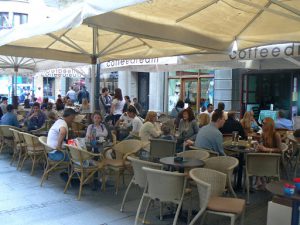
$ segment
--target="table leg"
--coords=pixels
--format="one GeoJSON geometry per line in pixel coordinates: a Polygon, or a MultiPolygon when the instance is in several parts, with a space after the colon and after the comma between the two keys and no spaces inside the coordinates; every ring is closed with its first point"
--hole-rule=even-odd
{"type": "Polygon", "coordinates": [[[300,201],[293,201],[292,206],[292,216],[291,225],[299,225],[299,211],[300,201]]]}
{"type": "Polygon", "coordinates": [[[238,174],[236,188],[239,189],[243,188],[242,187],[242,183],[243,171],[244,153],[240,153],[239,155],[239,159],[238,174]]]}

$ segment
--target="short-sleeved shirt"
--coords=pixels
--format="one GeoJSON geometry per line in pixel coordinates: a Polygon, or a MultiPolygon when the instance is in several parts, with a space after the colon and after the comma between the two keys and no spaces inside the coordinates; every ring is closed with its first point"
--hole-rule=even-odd
{"type": "MultiPolygon", "coordinates": [[[[48,145],[54,149],[57,147],[59,136],[60,130],[63,126],[68,132],[68,126],[64,119],[58,119],[52,126],[49,131],[48,134],[47,141],[47,145],[48,145]]],[[[66,138],[68,138],[68,134],[67,132],[66,138]]]]}
{"type": "Polygon", "coordinates": [[[121,101],[115,98],[114,100],[113,98],[112,105],[116,106],[115,107],[115,109],[113,115],[122,115],[124,106],[125,104],[125,100],[123,100],[121,101]]]}
{"type": "Polygon", "coordinates": [[[93,131],[96,133],[96,137],[102,137],[106,138],[108,136],[108,132],[105,125],[102,123],[101,122],[99,126],[93,125],[95,124],[90,124],[87,129],[87,133],[86,136],[87,136],[91,135],[93,131]]]}
{"type": "Polygon", "coordinates": [[[137,116],[135,116],[131,121],[130,123],[132,127],[132,131],[131,132],[135,134],[139,134],[139,132],[143,124],[142,120],[137,116]]]}
{"type": "Polygon", "coordinates": [[[0,124],[3,125],[8,125],[12,126],[19,127],[19,123],[17,119],[17,115],[11,112],[8,112],[4,114],[1,119],[0,124]]]}
{"type": "Polygon", "coordinates": [[[216,127],[213,123],[211,123],[199,129],[198,133],[196,137],[195,144],[196,147],[212,150],[219,153],[221,155],[225,155],[223,147],[223,136],[221,132],[216,127]]]}

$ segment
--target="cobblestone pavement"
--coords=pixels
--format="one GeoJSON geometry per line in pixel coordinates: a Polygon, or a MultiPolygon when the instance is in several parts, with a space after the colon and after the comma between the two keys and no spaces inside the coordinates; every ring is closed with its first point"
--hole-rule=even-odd
{"type": "MultiPolygon", "coordinates": [[[[142,192],[136,187],[132,188],[125,206],[125,213],[119,211],[122,198],[126,188],[124,185],[116,196],[114,193],[114,189],[112,185],[107,188],[106,192],[97,191],[93,191],[89,185],[84,186],[81,200],[77,201],[78,187],[70,187],[66,194],[63,193],[65,183],[60,177],[58,173],[54,173],[44,183],[43,187],[39,187],[42,174],[42,166],[38,166],[34,175],[30,177],[30,171],[31,165],[28,161],[21,172],[16,170],[16,166],[10,166],[10,155],[4,152],[0,156],[0,224],[3,225],[68,225],[131,225],[134,223],[135,215],[142,192]]],[[[245,222],[245,225],[266,225],[267,202],[272,196],[267,192],[257,192],[251,195],[251,204],[247,206],[245,222]]],[[[159,209],[159,204],[156,203],[151,209],[147,220],[147,224],[172,224],[172,217],[161,221],[158,219],[159,209]]],[[[222,217],[209,216],[204,224],[229,224],[229,220],[222,217]]],[[[177,224],[186,224],[186,220],[179,220],[177,224]]],[[[193,205],[197,204],[197,196],[193,201],[193,205]]],[[[128,184],[130,177],[127,177],[125,183],[128,184]]],[[[164,213],[168,213],[168,209],[164,209],[164,213]]],[[[237,193],[242,197],[242,193],[237,193]]],[[[113,184],[110,180],[108,183],[113,184]]]]}

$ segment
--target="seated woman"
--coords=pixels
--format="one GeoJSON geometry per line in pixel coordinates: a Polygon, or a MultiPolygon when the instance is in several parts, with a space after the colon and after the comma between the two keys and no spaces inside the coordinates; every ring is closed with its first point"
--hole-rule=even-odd
{"type": "Polygon", "coordinates": [[[27,125],[27,127],[28,131],[35,130],[41,128],[44,124],[46,119],[46,115],[42,112],[40,108],[40,104],[36,102],[33,105],[32,110],[29,114],[29,115],[25,121],[25,122],[27,125]]]}
{"type": "MultiPolygon", "coordinates": [[[[257,145],[257,150],[258,152],[267,153],[281,153],[281,138],[279,133],[275,131],[275,124],[273,119],[271,118],[265,118],[262,123],[263,124],[262,129],[263,130],[262,137],[262,144],[257,145]]],[[[264,177],[257,177],[256,185],[257,189],[264,190],[265,190],[266,181],[264,177]]]]}
{"type": "Polygon", "coordinates": [[[199,128],[197,123],[195,119],[193,111],[190,109],[186,109],[182,111],[182,116],[184,117],[180,120],[179,125],[178,132],[179,130],[179,135],[177,139],[177,148],[176,146],[177,152],[179,152],[183,150],[183,143],[188,140],[195,141],[199,128]]]}
{"type": "MultiPolygon", "coordinates": [[[[157,138],[161,135],[161,131],[157,124],[156,125],[157,117],[157,113],[153,111],[149,111],[145,119],[144,123],[141,128],[139,132],[139,135],[142,141],[149,141],[149,139],[153,138],[157,138]]],[[[150,149],[150,142],[148,145],[143,148],[147,151],[151,150],[150,149]]]]}
{"type": "Polygon", "coordinates": [[[256,132],[260,130],[260,128],[255,120],[253,115],[253,111],[246,111],[244,115],[242,121],[241,119],[241,124],[244,130],[246,136],[247,136],[253,132],[251,131],[255,131],[256,132]]]}
{"type": "Polygon", "coordinates": [[[85,98],[82,100],[82,104],[80,108],[80,112],[83,113],[90,113],[90,106],[88,101],[89,100],[85,98]]]}
{"type": "Polygon", "coordinates": [[[273,119],[271,118],[265,118],[262,123],[263,124],[262,131],[263,129],[262,138],[262,144],[259,144],[257,148],[258,151],[261,152],[277,153],[281,153],[281,138],[279,133],[275,131],[275,124],[273,119]]]}
{"type": "Polygon", "coordinates": [[[64,106],[65,107],[63,102],[61,98],[58,98],[55,104],[57,112],[58,111],[64,110],[64,106]]]}
{"type": "Polygon", "coordinates": [[[163,124],[162,124],[161,128],[162,134],[160,138],[161,139],[167,140],[171,140],[175,141],[177,139],[171,134],[171,130],[170,126],[169,126],[165,123],[163,124]]]}
{"type": "Polygon", "coordinates": [[[210,119],[209,114],[205,113],[201,113],[198,118],[199,128],[200,128],[209,124],[210,123],[210,119]]]}
{"type": "Polygon", "coordinates": [[[94,150],[94,152],[99,152],[99,150],[96,145],[97,141],[100,138],[112,140],[112,136],[110,130],[107,126],[107,125],[102,122],[103,120],[102,116],[100,112],[95,112],[92,117],[93,120],[93,124],[90,124],[87,129],[86,138],[86,139],[90,141],[94,150]]]}

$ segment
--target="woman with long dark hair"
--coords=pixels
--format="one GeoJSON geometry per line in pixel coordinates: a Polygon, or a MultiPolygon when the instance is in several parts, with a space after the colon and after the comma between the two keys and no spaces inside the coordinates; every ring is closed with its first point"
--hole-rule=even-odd
{"type": "Polygon", "coordinates": [[[112,103],[111,108],[112,122],[114,126],[116,122],[119,119],[122,114],[125,102],[124,98],[123,100],[122,92],[120,88],[116,88],[115,91],[114,97],[112,103]]]}

